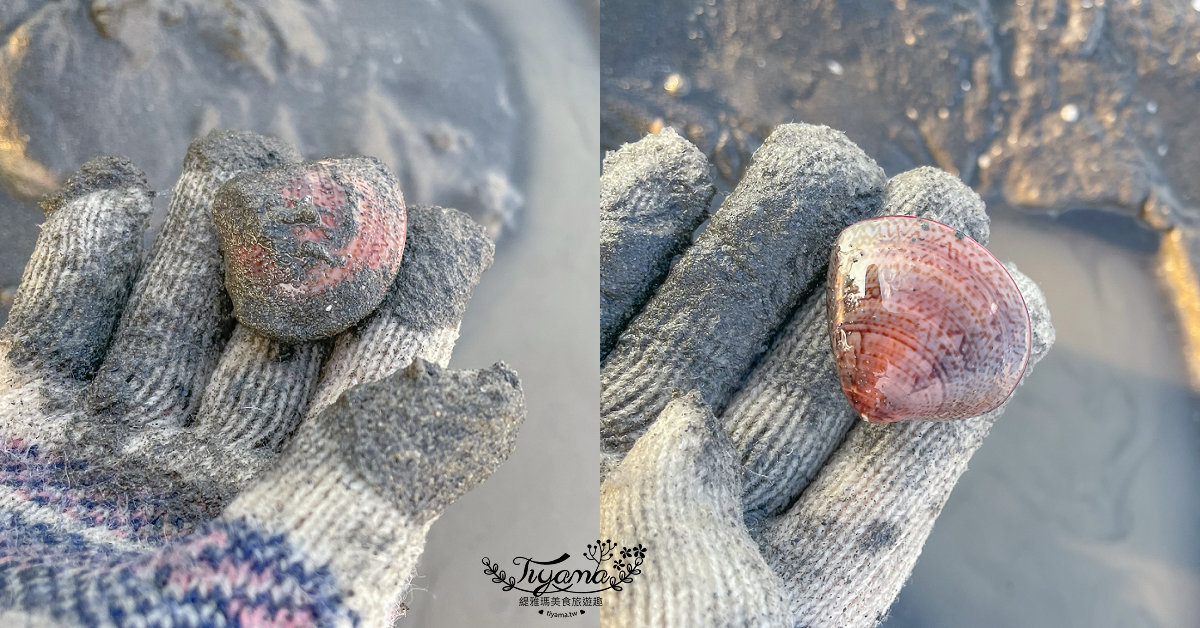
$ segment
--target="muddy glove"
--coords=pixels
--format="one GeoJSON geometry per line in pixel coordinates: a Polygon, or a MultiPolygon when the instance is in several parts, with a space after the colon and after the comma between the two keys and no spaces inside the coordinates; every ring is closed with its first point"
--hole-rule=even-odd
{"type": "Polygon", "coordinates": [[[0,625],[385,625],[397,614],[430,525],[447,505],[488,476],[510,453],[525,409],[517,375],[502,364],[478,371],[445,370],[470,295],[492,258],[492,244],[469,218],[455,210],[412,206],[402,266],[384,301],[370,316],[333,340],[286,346],[233,323],[209,206],[217,188],[233,175],[299,159],[292,147],[255,134],[218,132],[191,143],[160,234],[143,266],[141,244],[152,199],[141,171],[121,158],[94,158],[44,203],[48,215],[0,342],[0,625]]]}
{"type": "MultiPolygon", "coordinates": [[[[747,173],[694,243],[690,238],[714,194],[704,156],[670,129],[622,148],[605,159],[601,185],[602,325],[602,534],[620,543],[646,546],[640,575],[603,601],[605,626],[873,626],[881,621],[908,576],[949,493],[1001,410],[959,421],[871,424],[858,419],[842,392],[830,347],[823,278],[835,236],[848,224],[876,215],[909,214],[941,221],[986,244],[989,223],[980,198],[950,174],[924,167],[886,180],[883,171],[840,131],[793,123],[777,128],[755,155],[747,173]]],[[[1044,356],[1055,338],[1044,297],[1032,281],[1009,266],[1029,309],[1032,326],[1031,366],[1044,356]]]]}

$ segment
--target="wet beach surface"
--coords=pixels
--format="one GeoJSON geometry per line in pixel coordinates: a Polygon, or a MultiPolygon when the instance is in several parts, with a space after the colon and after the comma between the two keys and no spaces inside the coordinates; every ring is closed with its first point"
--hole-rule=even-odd
{"type": "Polygon", "coordinates": [[[1059,341],[1032,379],[1023,386],[957,486],[885,626],[1190,626],[1200,614],[1200,502],[1196,489],[1200,474],[1200,306],[1195,295],[1200,244],[1200,143],[1194,104],[1200,96],[1200,11],[1187,3],[1020,2],[966,5],[932,2],[775,2],[675,0],[650,6],[628,0],[601,1],[601,146],[608,151],[664,126],[674,126],[709,155],[723,193],[729,190],[764,137],[780,122],[803,121],[841,128],[892,175],[919,165],[935,165],[957,174],[983,195],[993,219],[991,249],[1039,282],[1048,298],[1059,341]]]}
{"type": "MultiPolygon", "coordinates": [[[[527,159],[530,175],[525,213],[510,239],[499,243],[494,266],[486,273],[467,312],[451,367],[476,368],[502,358],[520,373],[529,412],[513,455],[491,478],[453,504],[434,525],[410,595],[410,618],[399,625],[452,627],[478,625],[524,627],[552,619],[536,617],[536,609],[518,606],[519,594],[505,591],[483,574],[482,557],[508,563],[515,556],[535,556],[547,561],[567,552],[577,557],[598,532],[599,494],[597,415],[599,364],[596,355],[598,333],[599,221],[599,180],[591,160],[599,140],[599,89],[595,35],[574,3],[549,0],[513,3],[507,0],[482,0],[509,41],[519,80],[530,97],[531,134],[521,159],[527,159]]],[[[599,626],[597,613],[564,621],[574,626],[599,626]]]]}
{"type": "Polygon", "coordinates": [[[993,216],[991,250],[1037,280],[1047,295],[1057,333],[1057,343],[996,424],[955,489],[885,626],[1187,626],[1200,616],[1200,549],[1195,532],[1200,524],[1200,502],[1194,491],[1200,472],[1200,396],[1190,385],[1179,347],[1180,328],[1154,279],[1158,238],[1150,229],[1100,213],[1056,219],[1005,212],[993,216]]]}

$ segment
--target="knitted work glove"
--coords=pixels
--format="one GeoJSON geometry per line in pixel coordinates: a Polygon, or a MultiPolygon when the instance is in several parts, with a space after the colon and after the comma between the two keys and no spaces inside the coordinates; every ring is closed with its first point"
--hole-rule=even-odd
{"type": "MultiPolygon", "coordinates": [[[[825,127],[791,124],[778,127],[757,152],[745,176],[695,242],[690,238],[714,193],[702,154],[668,128],[607,156],[601,181],[602,327],[602,534],[627,545],[641,543],[647,548],[641,576],[604,601],[605,626],[874,626],[882,620],[906,579],[954,485],[1001,410],[959,421],[873,424],[858,420],[840,388],[828,336],[823,276],[835,236],[850,223],[876,215],[913,214],[943,222],[986,244],[989,223],[980,198],[952,175],[925,167],[886,180],[883,171],[842,133],[825,127]]],[[[1034,334],[1030,370],[1055,339],[1044,297],[1032,281],[1009,266],[1028,306],[1034,334]]]]}
{"type": "Polygon", "coordinates": [[[492,245],[481,229],[459,211],[411,206],[403,264],[383,303],[367,318],[332,340],[286,346],[233,323],[209,206],[218,186],[236,174],[298,159],[295,150],[276,140],[247,133],[216,132],[191,144],[161,232],[143,266],[141,245],[152,196],[140,171],[122,158],[102,157],[90,161],[44,204],[47,216],[0,342],[0,625],[384,625],[404,609],[398,599],[407,586],[430,525],[448,504],[483,480],[509,455],[525,411],[517,375],[501,363],[480,371],[445,371],[470,294],[492,259],[492,245]]]}

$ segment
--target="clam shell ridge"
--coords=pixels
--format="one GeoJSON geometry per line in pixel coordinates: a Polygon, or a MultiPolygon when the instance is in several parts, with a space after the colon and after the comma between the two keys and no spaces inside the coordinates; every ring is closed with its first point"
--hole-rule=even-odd
{"type": "Polygon", "coordinates": [[[1014,391],[1027,365],[1031,348],[1031,330],[1028,311],[1015,281],[999,261],[984,247],[961,232],[935,221],[911,216],[886,216],[857,222],[841,232],[833,248],[827,285],[827,302],[833,353],[843,390],[855,411],[869,422],[883,423],[906,420],[949,420],[981,415],[1000,406],[1014,391]]]}

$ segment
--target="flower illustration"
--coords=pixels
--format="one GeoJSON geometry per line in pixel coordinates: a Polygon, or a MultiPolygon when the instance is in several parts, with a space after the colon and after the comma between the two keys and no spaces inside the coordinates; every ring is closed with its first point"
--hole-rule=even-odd
{"type": "Polygon", "coordinates": [[[614,549],[618,545],[610,540],[596,540],[595,544],[588,544],[584,557],[599,564],[612,558],[614,549]]]}

